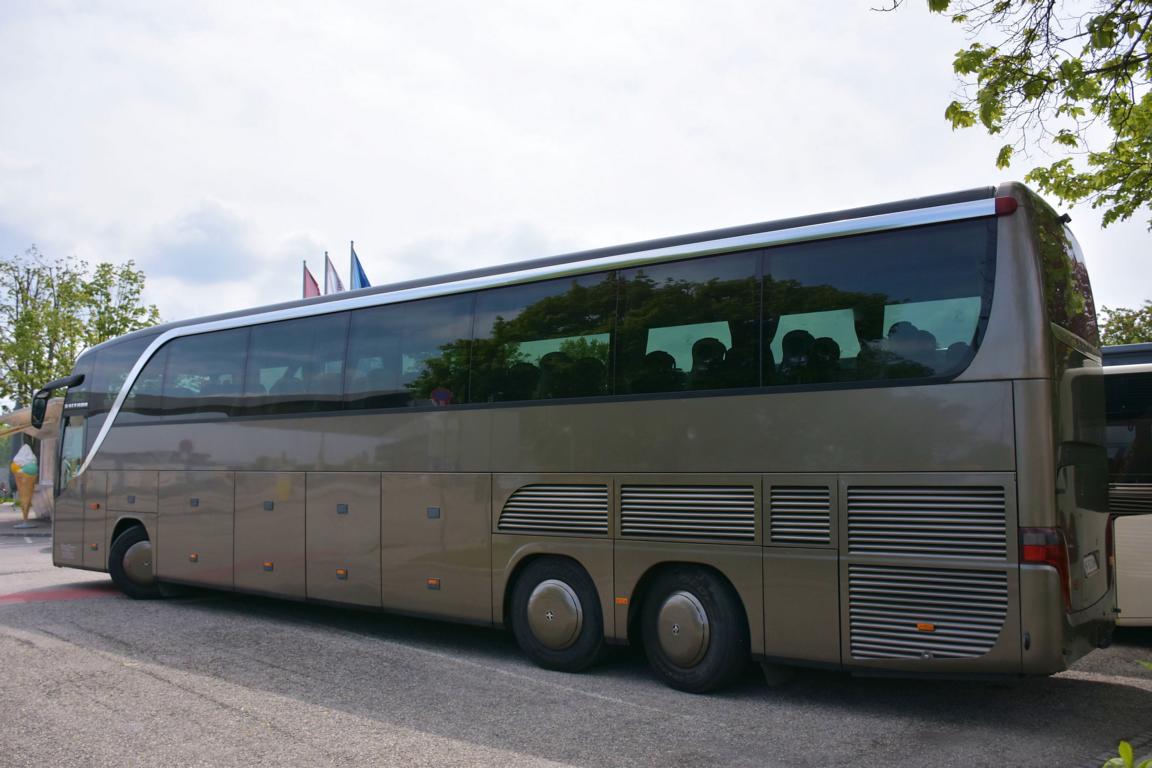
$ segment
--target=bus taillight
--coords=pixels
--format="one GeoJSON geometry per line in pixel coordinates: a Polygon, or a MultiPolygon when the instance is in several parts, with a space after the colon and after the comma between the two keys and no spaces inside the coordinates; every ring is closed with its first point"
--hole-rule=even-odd
{"type": "Polygon", "coordinates": [[[1116,571],[1115,534],[1114,529],[1117,515],[1109,515],[1106,527],[1105,542],[1107,569],[1108,567],[1108,586],[1113,587],[1116,571]]]}
{"type": "Polygon", "coordinates": [[[1062,531],[1057,528],[1022,528],[1020,532],[1021,550],[1021,563],[1053,566],[1059,575],[1065,609],[1070,611],[1070,584],[1066,542],[1062,531]]]}

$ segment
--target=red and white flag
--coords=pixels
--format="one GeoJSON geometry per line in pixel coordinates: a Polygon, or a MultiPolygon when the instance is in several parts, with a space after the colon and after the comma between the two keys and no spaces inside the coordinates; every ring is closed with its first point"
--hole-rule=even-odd
{"type": "Polygon", "coordinates": [[[305,261],[303,269],[303,298],[317,297],[321,295],[319,284],[308,268],[305,261]]]}
{"type": "Polygon", "coordinates": [[[328,256],[328,252],[325,252],[325,272],[324,291],[325,295],[332,293],[343,292],[345,289],[343,283],[338,274],[335,267],[328,256]]]}

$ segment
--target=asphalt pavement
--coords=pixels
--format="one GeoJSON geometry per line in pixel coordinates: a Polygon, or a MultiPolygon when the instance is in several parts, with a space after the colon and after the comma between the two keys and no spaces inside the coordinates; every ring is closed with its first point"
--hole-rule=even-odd
{"type": "Polygon", "coordinates": [[[113,590],[105,574],[52,568],[49,538],[0,535],[0,766],[264,765],[531,766],[555,764],[587,766],[1045,766],[1099,766],[1121,737],[1135,741],[1140,752],[1152,752],[1152,674],[1136,661],[1152,658],[1152,631],[1124,630],[1112,648],[1091,654],[1070,671],[1051,678],[990,681],[936,681],[860,678],[833,672],[802,671],[784,685],[768,688],[752,666],[742,684],[719,694],[695,696],[670,690],[653,679],[640,652],[618,648],[587,674],[570,675],[537,669],[523,658],[507,632],[224,593],[195,592],[169,600],[131,601],[113,590]]]}

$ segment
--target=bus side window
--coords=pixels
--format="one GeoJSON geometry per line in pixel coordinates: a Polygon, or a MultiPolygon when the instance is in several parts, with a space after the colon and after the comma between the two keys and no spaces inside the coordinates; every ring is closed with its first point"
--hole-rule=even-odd
{"type": "Polygon", "coordinates": [[[627,270],[621,273],[622,293],[616,391],[623,393],[654,393],[758,386],[760,291],[757,277],[759,251],[737,253],[627,270]]]}
{"type": "Polygon", "coordinates": [[[501,402],[609,395],[612,340],[616,295],[615,274],[597,274],[490,290],[478,294],[470,380],[469,402],[501,402]]]}
{"type": "Polygon", "coordinates": [[[245,390],[245,413],[256,414],[265,413],[314,412],[334,410],[341,408],[344,361],[349,313],[334,313],[254,327],[248,355],[245,390]]]}
{"type": "Polygon", "coordinates": [[[344,376],[346,408],[359,409],[392,408],[414,406],[446,406],[464,402],[467,387],[473,300],[470,295],[456,295],[353,311],[349,335],[348,360],[344,376]]]}
{"type": "Polygon", "coordinates": [[[163,391],[163,409],[166,415],[182,417],[204,414],[210,417],[225,418],[237,414],[240,405],[244,367],[249,331],[248,327],[179,338],[170,342],[163,391]]]}
{"type": "Polygon", "coordinates": [[[985,275],[991,274],[990,259],[995,223],[979,219],[831,240],[781,246],[765,251],[764,302],[767,328],[773,329],[765,344],[777,361],[775,376],[768,384],[799,385],[884,379],[924,378],[959,373],[973,356],[981,318],[989,300],[985,275]]]}

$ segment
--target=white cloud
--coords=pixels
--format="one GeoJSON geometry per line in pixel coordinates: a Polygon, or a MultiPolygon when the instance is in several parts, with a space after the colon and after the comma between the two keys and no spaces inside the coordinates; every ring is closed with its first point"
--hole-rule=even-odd
{"type": "MultiPolygon", "coordinates": [[[[991,184],[1004,176],[991,165],[998,142],[975,131],[952,133],[941,114],[954,89],[950,55],[964,43],[959,29],[917,7],[891,14],[872,13],[867,0],[848,6],[738,2],[543,3],[285,3],[268,1],[241,3],[7,3],[0,15],[0,99],[7,117],[0,125],[0,247],[20,238],[91,260],[134,258],[150,274],[148,295],[170,319],[296,298],[304,258],[321,274],[324,249],[343,272],[351,238],[375,283],[590,247],[991,184]]],[[[1141,221],[1098,233],[1093,212],[1076,210],[1074,224],[1089,256],[1100,303],[1132,306],[1147,297],[1152,265],[1141,221]]]]}

